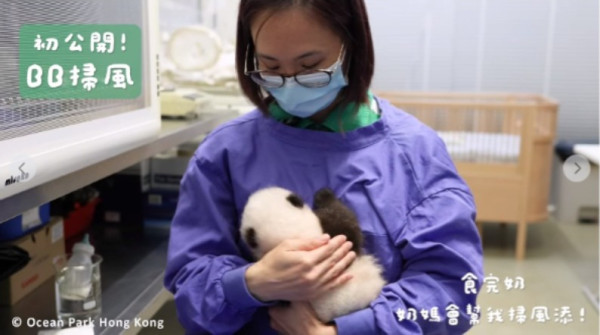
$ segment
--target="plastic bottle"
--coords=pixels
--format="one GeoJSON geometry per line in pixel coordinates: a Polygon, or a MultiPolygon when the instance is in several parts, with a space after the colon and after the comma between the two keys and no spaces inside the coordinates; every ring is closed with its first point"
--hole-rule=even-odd
{"type": "Polygon", "coordinates": [[[66,295],[71,299],[78,300],[85,299],[89,294],[92,287],[92,256],[94,255],[95,249],[89,242],[89,237],[87,233],[81,242],[75,244],[72,249],[73,253],[67,264],[68,269],[66,274],[64,295],[66,295]]]}

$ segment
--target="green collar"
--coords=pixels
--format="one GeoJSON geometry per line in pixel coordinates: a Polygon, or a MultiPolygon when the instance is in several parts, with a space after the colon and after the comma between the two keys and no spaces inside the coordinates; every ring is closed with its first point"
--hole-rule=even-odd
{"type": "Polygon", "coordinates": [[[269,113],[275,120],[297,128],[335,132],[346,132],[370,125],[380,119],[380,115],[377,104],[370,90],[368,93],[370,104],[361,104],[357,113],[355,116],[355,104],[353,103],[343,107],[338,107],[332,111],[326,119],[321,123],[317,123],[307,118],[298,118],[284,111],[276,102],[272,102],[269,106],[269,113]]]}

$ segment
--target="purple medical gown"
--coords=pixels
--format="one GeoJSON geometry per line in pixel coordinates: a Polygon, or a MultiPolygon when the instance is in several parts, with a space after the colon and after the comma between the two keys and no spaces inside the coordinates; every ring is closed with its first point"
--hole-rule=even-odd
{"type": "Polygon", "coordinates": [[[394,107],[384,100],[378,99],[382,117],[376,123],[343,134],[294,128],[266,117],[257,111],[242,116],[217,128],[202,143],[191,160],[182,182],[179,201],[171,230],[165,285],[174,295],[180,322],[189,334],[275,334],[269,326],[267,309],[270,304],[259,301],[250,294],[244,280],[244,273],[251,261],[250,253],[243,243],[238,232],[242,210],[250,194],[259,189],[270,186],[280,186],[294,191],[312,205],[314,191],[327,186],[356,212],[364,235],[364,249],[378,258],[384,269],[384,276],[388,283],[369,307],[335,320],[340,334],[464,334],[470,327],[467,305],[476,306],[476,294],[466,294],[463,277],[469,273],[475,276],[476,290],[480,288],[483,276],[481,243],[475,223],[475,205],[468,186],[458,175],[443,142],[435,132],[410,115],[394,107]],[[438,308],[440,321],[424,320],[421,316],[415,321],[400,317],[397,311],[413,307],[418,311],[438,308]],[[445,309],[453,304],[459,309],[458,325],[450,325],[445,309]]]}

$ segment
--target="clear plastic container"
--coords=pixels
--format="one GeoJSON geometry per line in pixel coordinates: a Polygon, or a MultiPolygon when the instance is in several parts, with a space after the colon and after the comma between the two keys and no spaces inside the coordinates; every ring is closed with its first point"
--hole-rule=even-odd
{"type": "Polygon", "coordinates": [[[94,255],[95,249],[92,245],[89,244],[89,236],[86,234],[83,240],[73,246],[73,253],[67,263],[68,268],[65,274],[65,289],[62,294],[74,300],[81,300],[87,297],[92,287],[92,256],[94,255]]]}
{"type": "Polygon", "coordinates": [[[102,257],[93,253],[94,248],[85,242],[76,244],[73,249],[74,253],[55,257],[53,261],[56,272],[55,281],[55,286],[56,308],[58,318],[67,324],[71,324],[71,319],[82,320],[96,320],[101,314],[101,287],[100,264],[102,261],[102,257]]]}

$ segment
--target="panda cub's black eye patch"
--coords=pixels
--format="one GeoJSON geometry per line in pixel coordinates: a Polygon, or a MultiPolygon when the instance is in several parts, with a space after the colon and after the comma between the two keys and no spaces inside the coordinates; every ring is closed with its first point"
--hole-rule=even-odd
{"type": "Polygon", "coordinates": [[[256,233],[255,229],[251,228],[247,228],[245,232],[245,239],[248,245],[252,248],[257,248],[258,246],[257,240],[256,233]]]}
{"type": "Polygon", "coordinates": [[[286,199],[294,206],[298,208],[303,208],[304,204],[303,200],[297,195],[292,193],[286,199]]]}

